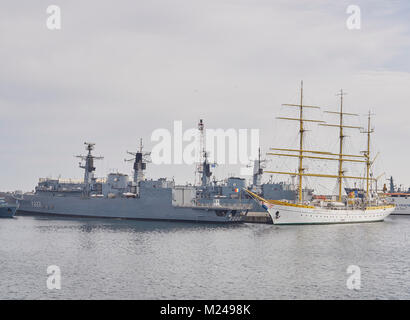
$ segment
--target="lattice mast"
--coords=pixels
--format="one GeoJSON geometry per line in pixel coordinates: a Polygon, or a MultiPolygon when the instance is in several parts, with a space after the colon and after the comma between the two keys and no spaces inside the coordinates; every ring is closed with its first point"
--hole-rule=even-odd
{"type": "Polygon", "coordinates": [[[259,146],[258,151],[258,159],[254,161],[253,170],[253,181],[252,179],[253,186],[258,187],[260,187],[262,183],[262,176],[264,167],[264,163],[267,161],[265,159],[261,159],[261,149],[259,146]]]}
{"type": "Polygon", "coordinates": [[[86,146],[86,150],[88,151],[88,154],[84,156],[85,155],[79,155],[75,157],[79,158],[84,161],[83,165],[80,161],[79,166],[80,168],[84,169],[84,192],[87,196],[89,194],[92,188],[91,187],[95,181],[94,172],[96,168],[94,166],[94,160],[99,160],[104,158],[102,157],[97,157],[92,155],[92,150],[94,149],[95,143],[83,142],[86,146]]]}
{"type": "MultiPolygon", "coordinates": [[[[205,148],[205,142],[204,123],[202,119],[200,119],[198,124],[199,144],[199,149],[198,151],[199,157],[196,170],[196,174],[197,184],[202,186],[206,186],[210,184],[210,179],[212,175],[211,169],[211,165],[208,161],[208,154],[205,148]]],[[[213,166],[216,166],[216,163],[212,163],[213,166]]]]}
{"type": "Polygon", "coordinates": [[[146,165],[147,163],[151,163],[151,152],[144,152],[143,149],[143,141],[141,137],[139,147],[136,152],[131,152],[127,151],[127,153],[133,156],[131,159],[124,159],[124,161],[129,162],[133,161],[135,163],[133,164],[134,174],[133,181],[138,185],[140,181],[142,181],[145,179],[144,172],[146,169],[146,165]]]}

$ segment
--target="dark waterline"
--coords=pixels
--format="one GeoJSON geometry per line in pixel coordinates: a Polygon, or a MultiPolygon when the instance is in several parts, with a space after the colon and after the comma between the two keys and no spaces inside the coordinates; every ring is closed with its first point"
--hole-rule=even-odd
{"type": "Polygon", "coordinates": [[[364,224],[308,226],[279,226],[255,224],[223,225],[95,219],[49,218],[20,216],[13,219],[0,219],[0,299],[272,299],[410,299],[410,245],[410,217],[389,217],[385,222],[364,224]],[[62,274],[62,290],[50,290],[46,288],[47,268],[50,264],[59,266],[62,274]],[[346,271],[348,265],[358,265],[361,270],[361,289],[356,291],[347,289],[346,282],[349,276],[346,271]]]}

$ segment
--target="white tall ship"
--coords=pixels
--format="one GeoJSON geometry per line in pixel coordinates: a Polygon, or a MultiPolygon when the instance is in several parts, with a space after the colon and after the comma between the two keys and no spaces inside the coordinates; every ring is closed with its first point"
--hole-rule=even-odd
{"type": "Polygon", "coordinates": [[[323,121],[304,118],[304,108],[320,108],[316,106],[303,105],[303,81],[301,88],[300,104],[285,104],[283,106],[296,107],[300,115],[296,118],[278,117],[278,119],[297,121],[299,125],[299,149],[271,148],[275,152],[267,153],[274,156],[297,158],[299,163],[297,172],[264,171],[268,173],[275,174],[296,175],[298,179],[298,198],[294,201],[282,201],[265,199],[250,191],[247,192],[258,201],[269,213],[274,224],[328,224],[351,223],[382,221],[395,210],[395,206],[383,198],[378,198],[377,192],[373,192],[372,183],[377,182],[377,178],[373,178],[370,170],[375,159],[371,160],[370,147],[370,139],[372,131],[370,122],[371,118],[369,112],[367,129],[344,124],[344,115],[357,116],[357,114],[343,112],[343,90],[340,94],[341,98],[340,111],[325,111],[339,116],[339,124],[328,124],[323,121]],[[312,122],[324,126],[339,128],[339,154],[325,151],[306,150],[304,140],[306,122],[312,122]],[[338,194],[337,199],[330,200],[322,199],[303,200],[303,181],[304,177],[312,177],[338,179],[338,194]],[[359,155],[344,154],[344,128],[355,129],[361,129],[363,133],[367,134],[367,149],[359,155]],[[313,159],[327,161],[338,161],[338,174],[316,173],[308,172],[304,165],[304,159],[313,159]],[[355,198],[353,192],[347,196],[342,196],[342,184],[345,179],[354,179],[364,181],[366,186],[365,197],[355,198]],[[366,167],[366,176],[347,176],[343,166],[345,162],[363,163],[366,167]]]}

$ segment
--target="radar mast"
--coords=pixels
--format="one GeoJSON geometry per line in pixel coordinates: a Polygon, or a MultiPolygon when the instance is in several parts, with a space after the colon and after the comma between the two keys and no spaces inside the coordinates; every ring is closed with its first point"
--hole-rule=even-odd
{"type": "Polygon", "coordinates": [[[127,151],[127,153],[133,156],[132,158],[128,159],[124,159],[124,161],[128,162],[132,161],[135,163],[133,164],[134,174],[133,181],[138,185],[140,181],[146,180],[145,179],[144,172],[146,169],[146,164],[152,162],[151,159],[151,152],[143,152],[143,141],[141,137],[140,141],[139,148],[137,152],[131,152],[127,151]]]}
{"type": "Polygon", "coordinates": [[[205,141],[204,128],[204,124],[202,119],[200,119],[198,124],[199,138],[199,161],[197,165],[196,171],[196,175],[198,178],[198,183],[202,186],[206,186],[210,184],[210,179],[212,174],[211,169],[211,165],[216,167],[216,163],[212,163],[212,164],[208,162],[208,153],[205,149],[205,141]]]}
{"type": "Polygon", "coordinates": [[[94,166],[94,160],[100,160],[104,158],[100,156],[97,157],[92,155],[92,150],[94,149],[95,143],[85,142],[83,143],[86,145],[86,149],[88,152],[88,154],[84,156],[85,155],[78,155],[75,157],[79,158],[84,161],[83,165],[81,161],[78,166],[83,169],[84,169],[84,191],[85,195],[89,195],[93,188],[96,179],[94,176],[94,172],[96,169],[94,166]]]}

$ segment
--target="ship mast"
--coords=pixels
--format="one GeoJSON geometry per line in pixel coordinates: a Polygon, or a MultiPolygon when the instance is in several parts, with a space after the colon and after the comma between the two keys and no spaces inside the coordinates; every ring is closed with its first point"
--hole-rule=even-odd
{"type": "Polygon", "coordinates": [[[258,158],[255,162],[254,164],[253,181],[253,185],[257,188],[259,188],[261,185],[261,177],[263,173],[262,163],[266,161],[264,160],[262,160],[261,157],[261,149],[259,146],[258,151],[258,158]]]}
{"type": "Polygon", "coordinates": [[[90,192],[95,179],[94,176],[93,172],[94,172],[96,168],[94,166],[94,160],[99,160],[104,158],[102,157],[97,157],[92,155],[92,150],[94,149],[95,143],[83,142],[86,146],[86,150],[88,150],[88,154],[86,156],[80,155],[76,156],[76,157],[81,159],[86,162],[82,165],[80,161],[79,166],[79,167],[83,169],[84,169],[84,186],[85,184],[84,191],[87,196],[90,192]]]}
{"type": "Polygon", "coordinates": [[[204,134],[204,124],[202,119],[200,119],[198,124],[199,140],[199,155],[198,174],[198,180],[200,184],[201,185],[202,185],[206,182],[204,178],[205,166],[206,166],[205,162],[207,157],[205,149],[204,134]]]}
{"type": "Polygon", "coordinates": [[[261,183],[266,161],[265,159],[261,159],[261,149],[259,146],[258,151],[258,157],[257,159],[253,161],[253,173],[252,186],[252,190],[257,193],[263,192],[262,191],[262,187],[261,183]]]}
{"type": "Polygon", "coordinates": [[[198,161],[196,168],[196,179],[195,184],[199,186],[208,186],[210,183],[212,174],[211,170],[211,166],[213,167],[218,166],[216,162],[211,163],[207,160],[209,155],[205,148],[205,142],[204,123],[202,119],[200,119],[198,124],[199,144],[199,157],[198,161]]]}
{"type": "Polygon", "coordinates": [[[394,193],[395,191],[394,183],[392,175],[389,180],[390,184],[390,193],[394,193]]]}
{"type": "MultiPolygon", "coordinates": [[[[300,96],[300,104],[282,104],[285,106],[289,106],[298,107],[299,111],[299,118],[277,117],[277,119],[290,120],[294,120],[299,122],[299,150],[293,150],[299,152],[298,159],[299,157],[298,174],[298,202],[301,203],[303,202],[303,181],[304,171],[303,162],[303,158],[305,158],[304,152],[307,152],[303,149],[304,147],[304,135],[305,131],[304,124],[306,122],[325,122],[320,120],[304,119],[303,116],[303,112],[304,108],[308,108],[321,109],[317,106],[309,106],[303,104],[303,81],[301,81],[300,96]]],[[[282,155],[284,154],[279,154],[267,153],[273,155],[282,155]]],[[[292,151],[288,149],[283,151],[292,151]]],[[[273,150],[278,150],[277,148],[273,150]]]]}
{"type": "Polygon", "coordinates": [[[152,152],[143,152],[143,141],[141,137],[140,141],[139,150],[136,151],[138,152],[131,152],[127,151],[127,153],[133,156],[131,159],[125,159],[123,160],[127,162],[132,161],[134,162],[133,168],[134,170],[134,176],[133,181],[138,185],[141,180],[142,182],[145,178],[144,176],[144,172],[146,169],[146,164],[151,162],[150,156],[152,152]]]}
{"type": "Polygon", "coordinates": [[[323,126],[338,127],[339,129],[339,152],[338,157],[339,161],[338,172],[338,201],[341,202],[342,200],[342,187],[344,175],[343,164],[344,161],[350,161],[349,159],[345,159],[343,154],[344,138],[346,137],[344,134],[344,128],[349,128],[362,129],[361,127],[351,126],[344,125],[344,115],[354,116],[358,116],[358,114],[348,113],[343,112],[343,96],[347,94],[341,89],[339,94],[336,94],[340,96],[340,112],[329,111],[325,111],[325,113],[335,114],[339,115],[339,124],[335,125],[331,124],[319,124],[323,126]]]}
{"type": "Polygon", "coordinates": [[[303,167],[303,143],[304,133],[303,112],[303,81],[301,81],[300,103],[299,110],[300,128],[299,132],[300,134],[299,155],[299,165],[298,170],[299,174],[298,193],[298,199],[300,203],[303,201],[302,179],[302,174],[304,170],[303,167]]]}
{"type": "Polygon", "coordinates": [[[343,141],[344,137],[343,130],[343,96],[344,94],[342,89],[341,88],[340,95],[341,102],[340,105],[340,123],[339,121],[340,127],[340,133],[339,137],[340,141],[339,154],[339,168],[338,172],[339,176],[338,182],[339,186],[339,202],[343,201],[342,200],[342,180],[344,172],[343,169],[343,156],[342,158],[343,150],[343,141]]]}
{"type": "Polygon", "coordinates": [[[363,133],[367,134],[367,149],[364,153],[366,158],[366,194],[367,200],[369,197],[369,180],[374,180],[370,178],[370,170],[372,163],[372,161],[370,161],[370,143],[371,135],[374,131],[371,127],[371,113],[369,109],[368,116],[368,122],[367,131],[363,131],[363,133]]]}

